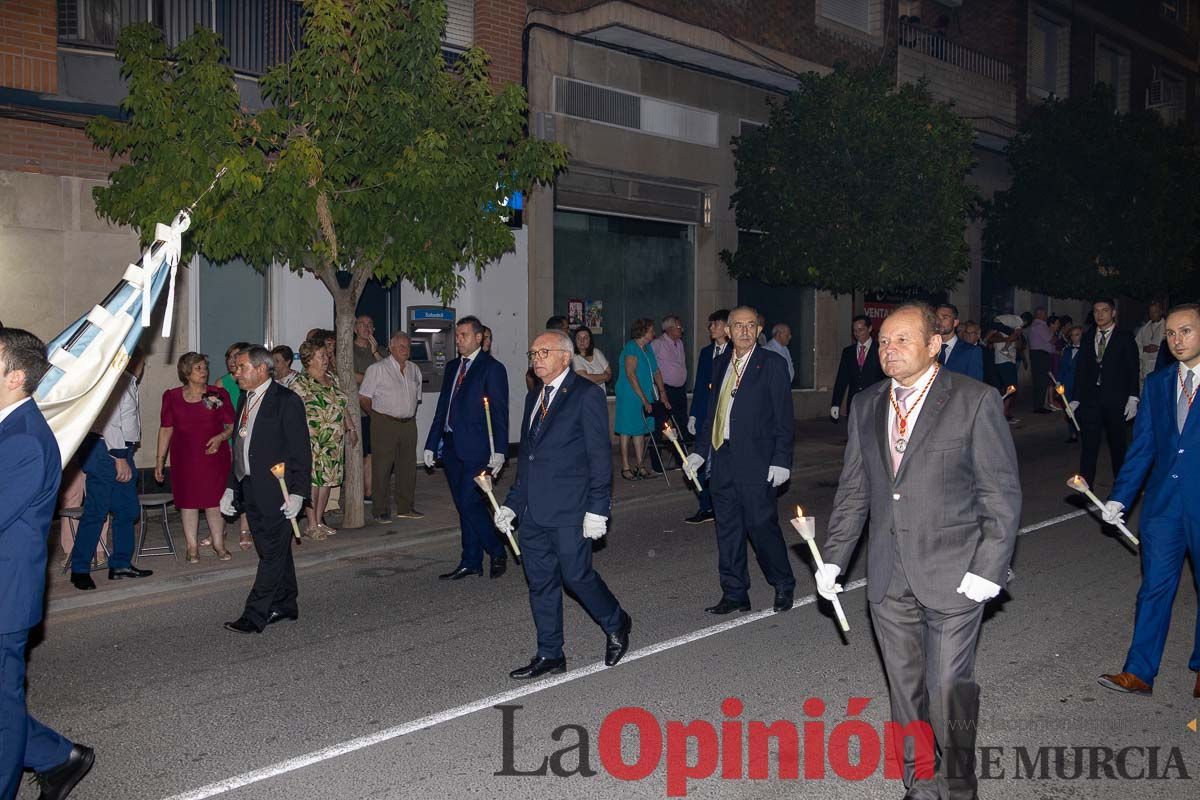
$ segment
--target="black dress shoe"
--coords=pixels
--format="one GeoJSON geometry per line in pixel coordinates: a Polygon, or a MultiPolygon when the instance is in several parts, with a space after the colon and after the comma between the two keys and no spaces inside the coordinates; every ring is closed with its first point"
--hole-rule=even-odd
{"type": "Polygon", "coordinates": [[[72,572],[70,578],[72,585],[79,590],[93,590],[97,588],[95,583],[89,573],[78,573],[72,572]]]}
{"type": "Polygon", "coordinates": [[[452,571],[438,576],[440,580],[459,580],[472,575],[481,576],[483,575],[482,569],[471,569],[461,566],[452,571]]]}
{"type": "Polygon", "coordinates": [[[535,656],[527,666],[516,669],[510,672],[510,678],[522,680],[535,678],[545,674],[558,674],[566,671],[566,658],[551,659],[535,656]]]}
{"type": "Polygon", "coordinates": [[[153,574],[153,570],[145,570],[131,566],[120,568],[110,568],[108,572],[108,580],[117,580],[127,578],[138,578],[147,577],[153,574]]]}
{"type": "Polygon", "coordinates": [[[697,511],[697,513],[692,516],[684,519],[685,523],[693,525],[706,523],[715,520],[715,513],[711,511],[697,511]]]}
{"type": "Polygon", "coordinates": [[[632,620],[629,614],[624,613],[624,619],[617,631],[606,635],[605,664],[610,667],[615,666],[627,651],[629,644],[629,636],[632,626],[632,620]]]}
{"type": "Polygon", "coordinates": [[[723,597],[719,603],[713,606],[704,609],[706,613],[717,615],[722,615],[730,613],[734,611],[747,612],[751,611],[751,605],[749,601],[736,601],[723,597]]]}
{"type": "Polygon", "coordinates": [[[776,591],[773,607],[775,613],[784,613],[792,608],[794,601],[794,595],[792,591],[785,592],[776,591]]]}
{"type": "Polygon", "coordinates": [[[266,620],[266,625],[270,625],[284,621],[289,621],[293,622],[298,620],[298,612],[286,613],[272,610],[269,614],[266,620]]]}
{"type": "Polygon", "coordinates": [[[507,558],[493,558],[490,563],[489,576],[490,579],[495,579],[501,577],[505,572],[507,568],[507,558]]]}
{"type": "Polygon", "coordinates": [[[61,800],[67,797],[73,789],[92,768],[95,758],[94,752],[91,748],[78,744],[74,744],[66,761],[54,768],[43,773],[38,773],[34,776],[41,789],[39,800],[61,800]]]}
{"type": "Polygon", "coordinates": [[[261,633],[261,630],[255,626],[248,620],[244,616],[234,621],[224,623],[224,627],[228,630],[239,633],[244,634],[261,633]]]}

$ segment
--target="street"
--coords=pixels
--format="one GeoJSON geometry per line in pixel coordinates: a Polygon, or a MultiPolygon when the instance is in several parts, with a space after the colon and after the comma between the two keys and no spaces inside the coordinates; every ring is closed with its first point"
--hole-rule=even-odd
{"type": "MultiPolygon", "coordinates": [[[[613,522],[594,564],[634,619],[630,654],[614,669],[602,667],[604,634],[570,598],[564,602],[568,673],[527,685],[508,679],[508,671],[527,662],[536,649],[526,586],[515,562],[501,579],[436,580],[458,560],[457,532],[410,535],[355,531],[364,543],[300,566],[300,620],[271,626],[263,635],[237,636],[220,625],[237,617],[250,581],[243,575],[190,583],[162,574],[146,593],[78,604],[58,586],[29,665],[29,711],[68,737],[96,748],[96,765],[71,798],[469,798],[662,798],[680,791],[697,798],[783,797],[900,798],[901,782],[885,779],[883,763],[858,780],[834,770],[834,729],[846,719],[849,698],[870,698],[860,717],[881,736],[888,713],[887,690],[866,612],[863,547],[847,579],[843,602],[852,630],[843,641],[827,604],[815,602],[807,549],[784,522],[797,578],[797,607],[782,616],[770,613],[772,590],[751,558],[753,613],[712,618],[701,610],[719,598],[713,525],[683,525],[696,504],[678,472],[670,485],[616,481],[613,522]],[[804,731],[799,780],[779,778],[780,749],[769,747],[769,778],[757,777],[743,738],[754,721],[788,720],[804,731]],[[623,707],[641,707],[658,722],[653,728],[629,726],[605,755],[604,718],[623,707]],[[668,720],[704,721],[723,734],[722,754],[684,741],[668,720]],[[827,745],[823,778],[807,773],[808,724],[821,720],[827,745]],[[633,781],[613,776],[637,763],[648,774],[633,781]],[[687,765],[709,777],[684,778],[687,765]]],[[[982,688],[980,794],[990,798],[1193,798],[1200,769],[1200,735],[1186,727],[1200,714],[1187,665],[1197,599],[1190,571],[1184,575],[1161,672],[1152,698],[1118,694],[1097,686],[1097,675],[1120,670],[1128,644],[1140,568],[1133,550],[1069,500],[1065,480],[1076,470],[1078,447],[1064,445],[1062,419],[1030,417],[1014,431],[1022,466],[1024,508],[1010,594],[989,609],[979,647],[978,680],[982,688]]],[[[823,534],[836,485],[846,427],[821,421],[797,424],[796,467],[779,509],[785,518],[801,503],[823,534]]],[[[851,745],[851,766],[878,755],[878,743],[851,745]]],[[[1105,498],[1112,479],[1103,459],[1096,493],[1105,498]]],[[[429,493],[445,486],[440,473],[421,484],[429,493]]],[[[239,568],[254,561],[239,553],[239,568]]]]}

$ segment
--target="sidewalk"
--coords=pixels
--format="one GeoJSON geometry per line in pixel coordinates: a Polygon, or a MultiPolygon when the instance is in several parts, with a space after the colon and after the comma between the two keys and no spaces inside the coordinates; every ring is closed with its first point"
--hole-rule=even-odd
{"type": "MultiPolygon", "coordinates": [[[[54,525],[47,579],[47,612],[51,614],[228,581],[239,581],[247,590],[257,567],[258,558],[253,549],[246,551],[239,549],[236,525],[225,542],[233,557],[231,561],[219,562],[211,548],[201,548],[199,564],[187,564],[180,516],[173,508],[167,515],[178,556],[142,557],[136,566],[155,571],[150,578],[108,581],[106,569],[92,573],[98,589],[91,591],[76,590],[62,570],[63,553],[57,544],[57,520],[54,525]]],[[[459,537],[458,518],[442,471],[417,470],[415,507],[426,515],[422,520],[396,520],[385,526],[371,521],[372,505],[367,506],[367,525],[357,530],[338,529],[337,534],[319,542],[305,537],[302,544],[293,548],[297,569],[302,570],[342,558],[359,557],[391,549],[443,542],[447,550],[457,554],[459,537]]],[[[841,467],[846,440],[847,423],[832,424],[829,420],[803,420],[796,423],[792,477],[796,479],[827,473],[834,479],[841,467]]],[[[669,487],[662,477],[632,482],[620,478],[620,453],[614,446],[613,505],[654,503],[686,494],[694,495],[694,489],[679,470],[668,471],[669,487]]],[[[1064,431],[1061,415],[1022,415],[1022,423],[1012,430],[1019,446],[1025,439],[1059,438],[1064,431]]],[[[154,546],[163,542],[161,518],[157,511],[147,514],[147,545],[154,546]]],[[[517,469],[514,459],[509,461],[496,485],[495,496],[502,503],[517,469]]],[[[447,555],[446,570],[454,567],[456,555],[447,555]]],[[[329,515],[329,523],[337,529],[340,515],[329,515]]],[[[207,532],[202,518],[200,538],[207,532]]]]}

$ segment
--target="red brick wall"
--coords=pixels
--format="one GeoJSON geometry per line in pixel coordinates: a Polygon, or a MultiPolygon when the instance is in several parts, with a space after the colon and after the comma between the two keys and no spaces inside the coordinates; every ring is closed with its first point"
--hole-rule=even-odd
{"type": "Polygon", "coordinates": [[[19,171],[105,179],[116,164],[103,153],[94,149],[82,131],[78,129],[0,117],[0,171],[19,171]]]}
{"type": "Polygon", "coordinates": [[[475,0],[474,23],[475,43],[486,51],[491,59],[491,76],[494,86],[506,82],[520,83],[522,67],[522,34],[526,17],[526,0],[475,0]]]}
{"type": "Polygon", "coordinates": [[[3,0],[0,4],[0,86],[51,94],[57,92],[57,44],[56,9],[54,0],[3,0]]]}

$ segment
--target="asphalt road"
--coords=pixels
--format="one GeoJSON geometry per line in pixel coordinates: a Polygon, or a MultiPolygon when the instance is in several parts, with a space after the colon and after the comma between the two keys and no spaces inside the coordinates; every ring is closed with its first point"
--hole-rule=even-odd
{"type": "MultiPolygon", "coordinates": [[[[565,602],[568,673],[535,685],[513,682],[506,673],[531,658],[535,644],[524,581],[516,569],[497,581],[471,579],[447,585],[435,579],[458,559],[455,536],[315,566],[300,572],[301,620],[252,637],[229,634],[220,623],[237,616],[248,585],[231,581],[52,614],[30,659],[30,707],[37,717],[97,750],[97,765],[72,798],[290,798],[663,798],[671,791],[704,798],[901,797],[904,788],[875,768],[863,779],[842,778],[827,759],[824,777],[805,777],[805,755],[824,739],[831,755],[851,697],[871,698],[858,717],[880,732],[887,715],[887,695],[860,582],[843,597],[852,632],[843,640],[827,610],[807,598],[813,587],[806,553],[794,546],[798,606],[785,615],[768,614],[773,593],[752,563],[754,614],[715,619],[701,610],[719,598],[712,527],[682,525],[695,501],[680,488],[621,506],[595,565],[634,619],[631,652],[615,670],[602,668],[603,634],[575,602],[565,602]],[[672,720],[708,722],[717,736],[738,722],[789,720],[804,731],[799,780],[779,778],[777,747],[769,750],[770,778],[753,778],[737,732],[700,749],[672,720]],[[644,708],[641,747],[631,725],[613,739],[606,717],[625,707],[644,708]],[[560,749],[553,766],[571,776],[495,774],[534,771],[560,749]],[[646,766],[644,778],[621,780],[624,764],[646,766]],[[683,778],[687,764],[698,765],[712,777],[683,778]],[[824,721],[824,736],[810,737],[804,724],[824,721]],[[743,710],[722,713],[725,698],[738,698],[743,710]],[[824,714],[804,701],[823,700],[824,714]]],[[[1140,570],[1134,553],[1067,501],[1064,480],[1073,470],[1077,452],[1061,445],[1061,423],[1017,431],[1026,501],[1011,596],[990,610],[977,656],[984,701],[978,739],[992,763],[980,795],[993,798],[1196,798],[1200,769],[1200,735],[1185,728],[1200,712],[1186,666],[1197,609],[1189,571],[1176,601],[1175,621],[1153,698],[1119,695],[1097,686],[1096,676],[1122,667],[1140,570]]],[[[796,474],[780,509],[802,503],[825,527],[840,463],[829,457],[796,474]]],[[[852,747],[851,765],[879,750],[868,743],[852,747]]],[[[860,559],[847,581],[863,577],[860,559]]]]}

